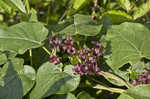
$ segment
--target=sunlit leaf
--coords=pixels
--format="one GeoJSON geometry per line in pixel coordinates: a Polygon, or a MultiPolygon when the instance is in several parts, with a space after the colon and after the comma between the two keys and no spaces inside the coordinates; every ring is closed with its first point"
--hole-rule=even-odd
{"type": "Polygon", "coordinates": [[[135,65],[138,62],[144,57],[148,59],[150,59],[150,47],[149,42],[150,44],[150,37],[149,39],[150,33],[150,32],[145,26],[138,23],[133,23],[125,22],[127,23],[123,23],[120,25],[114,25],[108,30],[107,39],[108,37],[111,41],[112,53],[112,66],[110,66],[114,69],[117,69],[121,67],[125,64],[130,63],[131,65],[135,65]]]}
{"type": "Polygon", "coordinates": [[[26,50],[31,48],[35,48],[39,47],[43,45],[42,41],[45,40],[46,37],[48,33],[47,29],[40,23],[31,23],[23,22],[21,23],[20,23],[16,25],[11,26],[11,27],[0,29],[0,50],[7,50],[16,52],[20,54],[23,54],[26,50]]]}
{"type": "Polygon", "coordinates": [[[65,72],[62,72],[60,67],[58,66],[60,65],[55,65],[51,63],[47,62],[45,63],[38,69],[37,76],[37,82],[35,87],[31,93],[30,96],[31,99],[42,99],[40,98],[45,97],[55,94],[65,94],[76,89],[80,81],[80,76],[78,75],[73,75],[73,70],[72,72],[73,66],[66,66],[65,70],[63,71],[65,72]]]}

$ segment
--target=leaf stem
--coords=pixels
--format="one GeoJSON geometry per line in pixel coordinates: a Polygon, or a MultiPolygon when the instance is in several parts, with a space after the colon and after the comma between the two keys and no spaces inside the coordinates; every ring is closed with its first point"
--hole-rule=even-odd
{"type": "Polygon", "coordinates": [[[51,54],[46,47],[43,46],[42,48],[43,48],[45,52],[46,52],[50,55],[51,54]]]}
{"type": "Polygon", "coordinates": [[[32,49],[29,49],[30,62],[30,65],[33,66],[32,53],[32,49]]]}
{"type": "Polygon", "coordinates": [[[28,14],[30,13],[30,7],[29,0],[25,0],[26,9],[28,14]]]}

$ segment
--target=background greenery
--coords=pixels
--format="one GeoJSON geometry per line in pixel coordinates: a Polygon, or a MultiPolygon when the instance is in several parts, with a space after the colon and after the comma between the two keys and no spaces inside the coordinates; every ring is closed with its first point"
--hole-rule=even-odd
{"type": "Polygon", "coordinates": [[[0,99],[150,99],[150,84],[141,85],[134,87],[129,84],[132,78],[137,78],[139,74],[145,71],[145,65],[149,70],[150,66],[150,44],[149,46],[150,40],[150,27],[149,23],[150,19],[150,0],[0,0],[0,99]],[[97,40],[102,42],[104,57],[100,60],[102,67],[100,68],[104,71],[103,76],[98,76],[94,75],[90,76],[85,76],[73,75],[72,64],[64,63],[57,65],[47,62],[49,59],[46,48],[49,50],[48,45],[47,38],[50,33],[60,33],[66,35],[70,35],[74,36],[77,42],[81,42],[80,46],[87,45],[89,40],[97,40]],[[63,64],[66,68],[61,68],[63,64]]]}

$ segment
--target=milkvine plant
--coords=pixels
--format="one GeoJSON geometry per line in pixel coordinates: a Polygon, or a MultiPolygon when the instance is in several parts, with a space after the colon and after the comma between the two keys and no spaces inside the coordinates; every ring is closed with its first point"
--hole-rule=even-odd
{"type": "Polygon", "coordinates": [[[0,99],[86,99],[150,99],[150,26],[149,22],[150,17],[149,10],[150,0],[0,0],[0,99]]]}

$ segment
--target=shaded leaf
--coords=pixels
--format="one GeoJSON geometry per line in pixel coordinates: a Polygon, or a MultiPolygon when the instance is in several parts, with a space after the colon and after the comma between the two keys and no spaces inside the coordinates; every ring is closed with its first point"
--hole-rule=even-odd
{"type": "Polygon", "coordinates": [[[31,93],[30,96],[31,99],[41,99],[42,97],[46,97],[51,95],[54,94],[63,94],[67,93],[76,89],[78,85],[80,80],[80,76],[78,75],[72,75],[72,69],[71,70],[71,75],[69,70],[69,72],[67,72],[69,68],[73,68],[71,67],[73,66],[67,66],[67,69],[66,67],[64,72],[63,73],[59,65],[55,65],[51,63],[47,62],[45,63],[38,69],[37,76],[37,82],[35,87],[31,93]]]}
{"type": "Polygon", "coordinates": [[[107,34],[107,38],[111,40],[112,54],[112,63],[111,67],[114,69],[117,69],[121,67],[125,64],[130,63],[131,65],[135,65],[138,62],[144,57],[148,59],[150,59],[150,53],[149,48],[150,50],[149,42],[150,44],[150,37],[149,39],[150,33],[150,32],[147,28],[140,24],[136,23],[131,23],[127,22],[120,25],[113,25],[112,28],[109,29],[107,34]]]}
{"type": "Polygon", "coordinates": [[[77,97],[77,99],[96,99],[93,97],[88,93],[84,91],[83,91],[79,93],[77,97]]]}
{"type": "Polygon", "coordinates": [[[20,23],[16,25],[14,25],[10,27],[2,29],[0,29],[0,50],[7,50],[16,52],[20,54],[23,54],[27,49],[40,47],[43,44],[42,41],[45,40],[46,37],[48,33],[47,29],[40,23],[31,23],[24,22],[20,23]]]}
{"type": "Polygon", "coordinates": [[[1,75],[2,74],[0,78],[3,78],[1,79],[0,79],[2,83],[3,80],[3,85],[0,85],[0,94],[1,92],[0,97],[2,99],[22,99],[23,96],[33,87],[35,78],[35,72],[33,68],[28,66],[23,67],[23,60],[19,59],[13,59],[10,61],[8,61],[8,63],[4,65],[3,69],[2,67],[2,71],[1,75]]]}
{"type": "Polygon", "coordinates": [[[53,96],[52,99],[76,99],[76,97],[71,93],[67,93],[69,94],[56,95],[53,96]]]}

